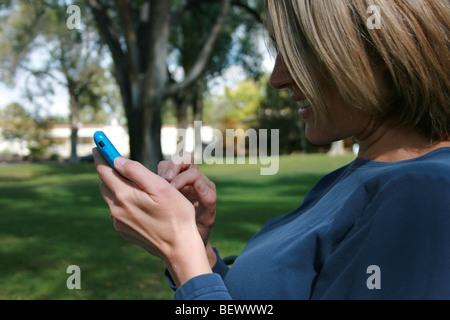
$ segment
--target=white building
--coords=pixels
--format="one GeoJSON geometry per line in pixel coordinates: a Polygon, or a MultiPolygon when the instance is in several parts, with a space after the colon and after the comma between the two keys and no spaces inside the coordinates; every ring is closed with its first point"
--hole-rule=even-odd
{"type": "MultiPolygon", "coordinates": [[[[95,147],[93,136],[96,131],[103,131],[114,144],[119,152],[125,157],[129,156],[130,151],[129,146],[129,135],[126,127],[118,125],[80,125],[78,132],[78,143],[77,150],[78,156],[82,157],[92,154],[92,148],[95,147]]],[[[72,128],[68,125],[56,125],[51,132],[51,136],[55,139],[56,143],[48,150],[49,155],[56,154],[61,157],[66,159],[70,157],[71,147],[70,137],[72,128]]],[[[178,129],[174,126],[163,126],[161,133],[161,137],[162,153],[166,158],[176,153],[177,145],[178,129]]],[[[30,153],[24,141],[7,141],[3,139],[0,127],[0,154],[5,154],[25,156],[30,153]]],[[[194,130],[192,127],[187,129],[186,134],[186,143],[185,150],[192,153],[194,149],[194,130]]],[[[201,128],[203,143],[208,143],[212,141],[213,137],[213,128],[205,126],[201,128]]]]}

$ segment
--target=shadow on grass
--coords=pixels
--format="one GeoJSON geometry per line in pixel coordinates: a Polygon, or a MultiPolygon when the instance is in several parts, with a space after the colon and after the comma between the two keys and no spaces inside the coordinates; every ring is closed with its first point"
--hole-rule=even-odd
{"type": "Polygon", "coordinates": [[[109,212],[98,190],[99,183],[93,168],[84,166],[62,167],[57,166],[51,168],[43,167],[33,173],[26,179],[7,173],[8,179],[0,181],[0,299],[171,299],[173,293],[167,286],[163,274],[164,267],[162,262],[152,257],[143,250],[124,241],[115,231],[109,218],[109,212]],[[67,288],[66,281],[69,276],[66,272],[69,265],[78,265],[81,269],[81,279],[82,289],[72,291],[67,288]]]}

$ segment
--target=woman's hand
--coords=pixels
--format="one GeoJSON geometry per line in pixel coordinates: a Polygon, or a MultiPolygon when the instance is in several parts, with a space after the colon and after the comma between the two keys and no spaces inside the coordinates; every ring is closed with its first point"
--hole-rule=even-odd
{"type": "Polygon", "coordinates": [[[114,220],[114,226],[124,239],[140,246],[152,254],[164,260],[175,281],[179,285],[196,276],[211,272],[203,241],[197,229],[196,215],[194,206],[175,188],[164,179],[153,173],[137,162],[121,158],[115,159],[115,167],[123,176],[137,184],[135,185],[119,176],[104,160],[99,151],[95,147],[93,151],[98,174],[101,181],[100,190],[111,211],[111,215],[114,220]]]}
{"type": "Polygon", "coordinates": [[[198,167],[195,163],[191,154],[187,153],[182,157],[173,157],[171,161],[164,161],[159,164],[158,169],[158,174],[169,182],[187,198],[191,202],[195,209],[196,213],[196,221],[199,232],[205,245],[208,244],[211,231],[215,221],[216,213],[216,188],[215,184],[199,171],[198,167]]]}
{"type": "Polygon", "coordinates": [[[212,267],[216,264],[217,258],[209,241],[211,231],[215,221],[216,213],[216,201],[217,197],[215,184],[199,171],[198,167],[194,162],[193,156],[187,153],[180,157],[173,157],[171,161],[164,161],[159,164],[158,169],[158,174],[169,182],[177,189],[191,202],[195,209],[196,213],[196,224],[201,237],[205,245],[207,255],[210,266],[212,267]]]}

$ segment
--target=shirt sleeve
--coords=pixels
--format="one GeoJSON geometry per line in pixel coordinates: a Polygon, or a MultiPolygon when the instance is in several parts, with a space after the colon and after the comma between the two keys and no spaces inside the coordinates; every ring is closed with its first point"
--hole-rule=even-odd
{"type": "Polygon", "coordinates": [[[213,274],[203,275],[192,279],[188,281],[179,288],[177,288],[168,271],[165,271],[165,275],[168,281],[169,286],[175,291],[175,300],[227,300],[231,299],[225,286],[223,280],[229,269],[229,268],[222,259],[217,249],[213,248],[217,258],[217,263],[212,267],[213,274]]]}
{"type": "Polygon", "coordinates": [[[450,174],[448,170],[439,174],[429,175],[423,173],[413,172],[401,177],[394,177],[382,186],[377,186],[378,191],[368,203],[364,212],[353,228],[329,258],[318,276],[314,290],[313,298],[322,299],[353,299],[364,300],[368,299],[389,300],[405,299],[412,300],[433,300],[450,299],[450,174]]]}
{"type": "Polygon", "coordinates": [[[212,269],[212,271],[216,274],[220,275],[222,279],[224,279],[229,270],[229,268],[226,264],[222,259],[217,249],[215,248],[213,248],[217,258],[217,262],[216,263],[212,269]]]}
{"type": "Polygon", "coordinates": [[[232,300],[232,299],[227,289],[221,276],[215,273],[198,276],[189,280],[177,289],[174,296],[175,300],[232,300]]]}

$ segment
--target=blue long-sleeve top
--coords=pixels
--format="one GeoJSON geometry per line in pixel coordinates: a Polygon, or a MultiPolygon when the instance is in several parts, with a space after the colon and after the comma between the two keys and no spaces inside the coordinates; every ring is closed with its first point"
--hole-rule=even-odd
{"type": "Polygon", "coordinates": [[[174,299],[181,300],[220,300],[233,299],[248,300],[329,299],[450,299],[450,148],[441,148],[419,158],[393,163],[357,160],[342,168],[322,178],[309,193],[299,208],[284,216],[269,221],[248,243],[231,268],[225,265],[217,252],[218,260],[212,273],[193,278],[176,290],[174,299]]]}

